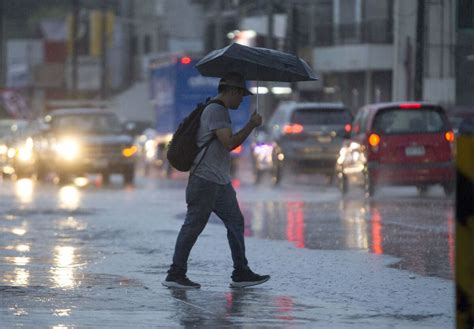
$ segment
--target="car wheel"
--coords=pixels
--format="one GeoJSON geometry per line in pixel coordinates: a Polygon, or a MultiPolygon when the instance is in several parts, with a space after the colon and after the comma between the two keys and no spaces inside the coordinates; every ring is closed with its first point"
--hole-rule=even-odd
{"type": "Polygon", "coordinates": [[[273,166],[272,171],[272,180],[274,185],[278,185],[281,183],[282,177],[282,165],[279,163],[277,163],[273,166]]]}
{"type": "Polygon", "coordinates": [[[331,173],[326,175],[326,185],[329,186],[333,185],[334,181],[335,173],[333,172],[331,173]]]}
{"type": "Polygon", "coordinates": [[[277,152],[273,152],[273,163],[271,171],[272,177],[272,181],[274,185],[278,185],[281,183],[283,176],[283,172],[285,164],[282,159],[281,161],[280,159],[279,161],[277,152]]]}
{"type": "Polygon", "coordinates": [[[32,176],[24,172],[19,171],[19,172],[16,173],[17,180],[18,179],[30,178],[32,176]]]}
{"type": "Polygon", "coordinates": [[[167,179],[168,177],[168,179],[172,178],[173,170],[173,168],[170,163],[166,160],[165,169],[165,174],[167,179]]]}
{"type": "Polygon", "coordinates": [[[71,177],[67,174],[61,173],[56,176],[58,176],[59,184],[61,185],[65,185],[69,183],[70,183],[71,179],[71,177]]]}
{"type": "Polygon", "coordinates": [[[424,185],[420,185],[416,187],[417,189],[418,195],[422,197],[426,196],[428,191],[428,186],[424,185]]]}
{"type": "Polygon", "coordinates": [[[134,182],[134,176],[135,176],[134,172],[134,168],[129,168],[124,171],[122,175],[123,175],[123,179],[125,184],[133,184],[134,182]]]}
{"type": "Polygon", "coordinates": [[[254,182],[255,184],[259,184],[261,182],[263,173],[262,172],[261,170],[256,169],[255,168],[253,173],[254,175],[254,182]]]}
{"type": "Polygon", "coordinates": [[[343,174],[342,173],[339,179],[339,189],[342,195],[346,195],[348,191],[348,184],[347,177],[343,174]]]}
{"type": "Polygon", "coordinates": [[[102,184],[106,185],[110,184],[110,174],[107,172],[105,172],[101,174],[102,178],[102,184]]]}
{"type": "Polygon", "coordinates": [[[2,179],[7,179],[11,178],[11,175],[6,173],[2,171],[1,175],[2,177],[2,179]]]}
{"type": "Polygon", "coordinates": [[[47,180],[48,174],[47,170],[45,169],[43,165],[39,165],[37,169],[36,175],[38,180],[43,182],[47,180]]]}
{"type": "Polygon", "coordinates": [[[447,184],[443,184],[443,189],[446,196],[452,196],[455,188],[453,183],[445,183],[447,184]]]}
{"type": "Polygon", "coordinates": [[[370,172],[367,169],[365,172],[364,187],[364,191],[367,197],[373,197],[375,193],[375,187],[373,182],[371,178],[370,172]]]}

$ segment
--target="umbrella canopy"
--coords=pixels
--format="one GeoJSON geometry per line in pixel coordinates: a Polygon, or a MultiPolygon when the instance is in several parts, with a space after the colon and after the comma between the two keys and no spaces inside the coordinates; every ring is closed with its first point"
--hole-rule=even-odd
{"type": "Polygon", "coordinates": [[[271,81],[292,82],[317,80],[316,75],[305,61],[294,55],[266,48],[250,47],[234,43],[224,48],[212,51],[197,63],[196,67],[203,76],[217,77],[221,77],[230,72],[237,72],[244,76],[244,80],[271,81]]]}

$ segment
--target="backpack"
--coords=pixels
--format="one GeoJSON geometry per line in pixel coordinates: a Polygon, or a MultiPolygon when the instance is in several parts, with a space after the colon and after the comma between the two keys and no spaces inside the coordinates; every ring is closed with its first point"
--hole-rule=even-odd
{"type": "Polygon", "coordinates": [[[167,158],[172,167],[173,167],[179,171],[185,172],[190,170],[195,159],[199,152],[204,148],[207,148],[201,159],[201,162],[204,157],[208,147],[215,137],[213,137],[200,148],[197,144],[197,135],[200,125],[200,121],[203,110],[210,104],[215,103],[225,106],[220,100],[211,100],[208,98],[205,103],[199,103],[196,107],[179,125],[173,136],[171,141],[168,146],[167,158]]]}

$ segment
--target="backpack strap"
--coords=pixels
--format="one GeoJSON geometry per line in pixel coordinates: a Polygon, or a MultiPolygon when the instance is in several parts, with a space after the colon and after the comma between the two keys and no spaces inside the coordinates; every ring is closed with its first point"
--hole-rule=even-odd
{"type": "MultiPolygon", "coordinates": [[[[201,157],[201,158],[197,164],[194,168],[190,173],[191,176],[201,163],[205,156],[208,150],[210,145],[216,137],[215,133],[204,145],[199,148],[199,150],[198,155],[201,151],[201,150],[205,148],[204,154],[201,157]]],[[[215,103],[225,107],[225,105],[221,100],[217,99],[213,99],[207,98],[206,100],[205,107],[206,107],[211,104],[215,103]]]]}

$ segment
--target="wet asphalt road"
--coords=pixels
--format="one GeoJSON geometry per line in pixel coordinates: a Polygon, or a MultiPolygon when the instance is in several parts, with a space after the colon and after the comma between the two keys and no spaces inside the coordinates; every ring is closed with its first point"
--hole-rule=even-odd
{"type": "MultiPolygon", "coordinates": [[[[112,180],[111,186],[102,186],[99,177],[92,176],[88,182],[76,182],[80,185],[60,186],[50,183],[41,184],[32,180],[0,181],[0,273],[1,317],[12,325],[11,316],[18,317],[20,325],[34,324],[36,319],[50,327],[62,328],[61,321],[53,322],[50,318],[71,319],[88,309],[88,321],[76,320],[84,327],[98,325],[102,319],[107,319],[110,326],[120,326],[101,313],[110,310],[120,311],[119,304],[127,302],[128,291],[139,291],[139,297],[122,311],[136,313],[156,306],[149,305],[151,294],[149,287],[129,273],[163,275],[168,264],[151,264],[147,269],[134,264],[137,260],[120,258],[124,246],[140,256],[147,257],[165,249],[164,259],[171,259],[172,247],[176,234],[175,227],[161,230],[169,241],[160,247],[136,233],[141,231],[134,227],[135,217],[146,216],[139,207],[146,199],[151,203],[165,196],[170,200],[158,217],[173,214],[173,222],[182,221],[185,207],[181,198],[185,182],[181,175],[169,180],[156,175],[149,178],[139,177],[136,186],[122,187],[120,179],[112,180]],[[39,305],[48,309],[46,313],[38,310],[39,305]],[[111,219],[121,223],[116,228],[111,219]],[[107,266],[115,269],[109,272],[107,266]]],[[[446,198],[440,189],[434,189],[425,197],[418,197],[414,188],[384,188],[373,198],[367,199],[358,191],[352,192],[343,200],[335,187],[329,187],[317,178],[306,175],[288,178],[280,188],[274,188],[268,181],[254,187],[249,174],[244,171],[234,183],[246,221],[245,236],[267,241],[289,241],[295,248],[313,250],[344,250],[397,257],[389,266],[418,275],[451,280],[453,276],[454,238],[454,219],[453,200],[446,198]]],[[[288,295],[267,296],[263,293],[224,291],[206,297],[215,301],[215,306],[208,301],[203,308],[192,301],[195,292],[174,292],[169,296],[176,305],[167,303],[162,315],[172,327],[216,326],[229,327],[253,327],[250,323],[219,320],[206,314],[222,307],[225,318],[242,316],[252,318],[266,315],[282,327],[314,323],[308,316],[314,306],[300,305],[288,295]],[[268,309],[248,306],[266,303],[272,304],[268,309]],[[176,307],[186,315],[175,320],[176,307]],[[295,313],[299,308],[303,314],[300,319],[295,313]],[[186,308],[195,309],[186,313],[186,308]],[[269,316],[277,311],[278,316],[269,316]]],[[[210,222],[217,227],[223,226],[214,216],[210,222]]],[[[416,314],[413,319],[393,319],[417,321],[416,314]]],[[[346,327],[359,327],[349,322],[346,327]]],[[[261,323],[266,328],[274,325],[261,323]]]]}

